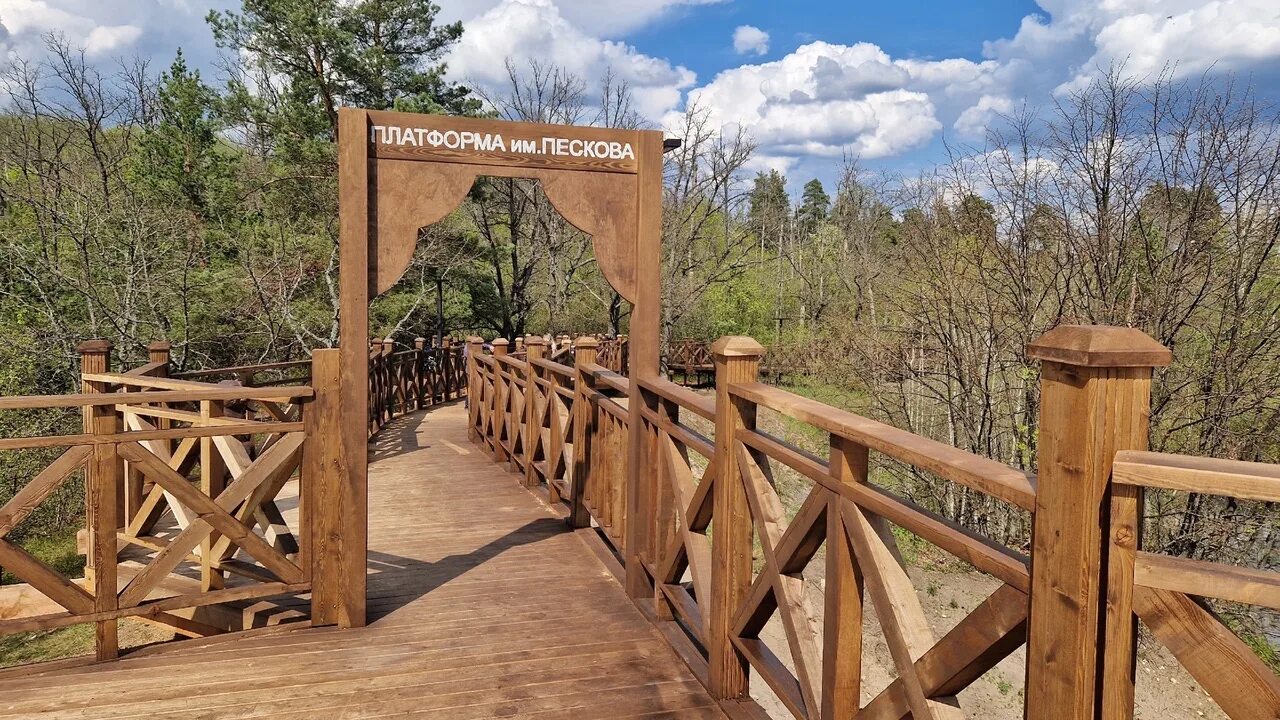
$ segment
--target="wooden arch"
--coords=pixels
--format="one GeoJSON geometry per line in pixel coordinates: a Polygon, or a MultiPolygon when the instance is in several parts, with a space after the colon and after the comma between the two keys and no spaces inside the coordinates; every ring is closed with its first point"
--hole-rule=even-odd
{"type": "MultiPolygon", "coordinates": [[[[632,303],[629,367],[633,379],[657,377],[659,368],[660,260],[663,138],[660,132],[551,125],[342,108],[339,115],[340,321],[342,444],[338,471],[343,479],[340,503],[344,532],[338,551],[342,578],[342,625],[363,625],[367,539],[368,306],[370,299],[392,288],[411,262],[419,229],[442,219],[460,204],[479,175],[538,179],[552,205],[570,223],[591,236],[600,270],[618,293],[632,303]]],[[[638,473],[643,424],[632,423],[629,468],[638,473]]],[[[633,408],[639,406],[639,383],[631,383],[633,408]]]]}

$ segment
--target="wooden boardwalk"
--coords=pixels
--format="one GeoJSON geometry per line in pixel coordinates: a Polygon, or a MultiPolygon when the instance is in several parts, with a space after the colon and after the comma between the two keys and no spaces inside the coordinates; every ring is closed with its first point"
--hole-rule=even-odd
{"type": "Polygon", "coordinates": [[[583,540],[567,529],[563,520],[467,440],[465,409],[454,403],[401,418],[380,432],[370,456],[369,627],[357,630],[303,629],[211,640],[179,642],[145,649],[114,663],[53,671],[38,676],[0,679],[0,718],[158,719],[431,717],[436,718],[723,718],[718,707],[583,540]]]}

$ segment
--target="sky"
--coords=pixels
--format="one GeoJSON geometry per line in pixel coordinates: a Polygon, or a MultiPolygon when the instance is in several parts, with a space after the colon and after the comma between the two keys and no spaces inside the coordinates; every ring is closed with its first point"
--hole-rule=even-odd
{"type": "MultiPolygon", "coordinates": [[[[462,20],[465,33],[448,58],[451,78],[477,86],[499,87],[505,79],[504,59],[560,64],[594,87],[607,70],[630,83],[639,112],[655,127],[673,127],[684,108],[694,103],[722,127],[744,127],[759,147],[752,169],[775,168],[787,173],[793,190],[811,177],[833,180],[846,157],[857,157],[865,167],[916,173],[944,159],[947,145],[981,145],[986,127],[1021,107],[1044,108],[1118,61],[1134,75],[1151,76],[1169,67],[1177,77],[1245,78],[1266,99],[1280,100],[1280,0],[901,0],[875,3],[833,0],[438,0],[443,20],[462,20]]],[[[211,9],[238,8],[239,0],[0,0],[0,54],[36,55],[42,33],[59,29],[98,63],[140,53],[164,68],[180,45],[192,63],[216,80],[216,49],[202,17],[211,9]]]]}

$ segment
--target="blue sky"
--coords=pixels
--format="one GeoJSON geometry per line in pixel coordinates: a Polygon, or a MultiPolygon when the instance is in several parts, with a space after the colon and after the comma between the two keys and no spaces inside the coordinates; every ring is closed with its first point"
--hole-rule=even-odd
{"type": "MultiPolygon", "coordinates": [[[[1280,101],[1280,1],[1271,0],[915,0],[878,3],[819,0],[438,0],[444,18],[462,20],[467,32],[449,58],[453,78],[479,86],[499,87],[504,79],[503,59],[546,61],[566,68],[594,87],[608,68],[631,85],[639,108],[653,126],[672,128],[689,104],[702,109],[715,125],[746,130],[760,146],[754,167],[786,170],[795,189],[809,177],[834,178],[845,155],[858,156],[864,166],[909,172],[925,169],[943,159],[944,143],[981,145],[985,128],[1020,106],[1045,107],[1118,61],[1136,75],[1153,75],[1168,67],[1182,77],[1237,75],[1253,83],[1262,97],[1280,101]]],[[[38,55],[40,34],[59,29],[101,63],[138,52],[165,66],[179,44],[210,77],[216,52],[202,18],[209,9],[239,6],[231,0],[0,0],[0,55],[38,55]]]]}

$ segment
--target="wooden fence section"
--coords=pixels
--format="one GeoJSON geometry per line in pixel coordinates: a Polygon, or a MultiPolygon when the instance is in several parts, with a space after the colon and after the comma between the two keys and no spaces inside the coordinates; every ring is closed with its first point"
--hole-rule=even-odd
{"type": "Polygon", "coordinates": [[[1280,606],[1280,575],[1156,556],[1137,549],[1142,486],[1280,501],[1280,468],[1146,454],[1151,371],[1169,361],[1169,352],[1135,330],[1064,326],[1042,337],[1028,352],[1043,365],[1039,476],[1034,477],[998,462],[760,383],[764,348],[748,338],[724,338],[709,349],[716,379],[714,398],[661,378],[628,379],[597,365],[598,342],[588,338],[577,343],[573,366],[545,360],[540,342],[526,343],[527,360],[510,360],[503,340],[486,356],[480,338],[470,339],[471,435],[499,460],[523,471],[525,483],[568,505],[571,525],[597,527],[625,567],[628,588],[716,698],[742,698],[753,668],[796,718],[963,718],[956,695],[1026,643],[1028,717],[1067,720],[1132,717],[1134,650],[1140,617],[1234,719],[1275,719],[1280,711],[1280,680],[1197,599],[1205,596],[1275,607],[1280,606]],[[1035,518],[1031,556],[1002,545],[872,482],[874,463],[887,458],[1021,509],[1035,518]],[[893,527],[904,529],[1000,581],[996,590],[941,638],[933,634],[896,544],[893,527]],[[867,601],[874,605],[898,678],[861,704],[862,627],[867,601]],[[765,432],[755,421],[761,407],[817,429],[828,436],[828,456],[818,457],[765,432]],[[781,464],[811,483],[797,512],[788,520],[773,476],[781,464]],[[804,571],[824,546],[821,625],[806,595],[815,594],[804,571]],[[786,647],[772,647],[760,636],[766,622],[778,618],[786,647]],[[627,452],[627,428],[642,422],[642,447],[627,452]],[[626,481],[633,461],[644,463],[635,487],[626,481]]]}
{"type": "Polygon", "coordinates": [[[397,351],[395,343],[391,338],[371,340],[369,368],[369,435],[373,435],[393,418],[432,405],[460,398],[465,390],[465,366],[462,347],[446,336],[438,347],[424,338],[416,338],[411,348],[397,351]]]}
{"type": "MultiPolygon", "coordinates": [[[[705,387],[715,384],[715,366],[710,343],[700,340],[682,339],[671,341],[667,344],[663,362],[668,378],[682,385],[690,387],[705,387]]],[[[821,344],[791,344],[767,347],[757,372],[761,381],[781,384],[785,379],[811,375],[814,369],[830,361],[830,349],[821,344]]]]}
{"type": "Polygon", "coordinates": [[[1268,502],[1280,502],[1280,466],[1144,452],[1118,452],[1113,469],[1114,488],[1111,504],[1107,607],[1106,674],[1103,687],[1103,712],[1107,718],[1132,719],[1137,648],[1131,643],[1134,618],[1146,625],[1158,641],[1165,645],[1229,717],[1253,720],[1280,718],[1280,679],[1215,615],[1202,598],[1210,598],[1280,610],[1280,573],[1148,553],[1140,549],[1144,488],[1159,488],[1180,492],[1192,492],[1268,502]]]}
{"type": "MultiPolygon", "coordinates": [[[[81,346],[83,394],[74,395],[0,398],[0,409],[83,407],[84,434],[3,439],[0,448],[67,447],[67,451],[36,476],[0,510],[0,564],[51,601],[48,610],[0,621],[0,633],[24,632],[93,622],[97,659],[111,659],[118,655],[118,620],[129,617],[168,627],[181,636],[202,637],[240,629],[232,615],[210,612],[209,607],[312,592],[312,605],[340,606],[341,576],[336,567],[320,558],[338,532],[336,510],[324,506],[323,501],[338,494],[331,477],[308,466],[306,458],[317,454],[319,411],[331,402],[335,383],[245,387],[168,377],[168,345],[153,344],[149,364],[123,373],[110,372],[112,346],[96,340],[81,346]],[[85,574],[83,579],[66,577],[5,537],[67,481],[84,472],[86,492],[85,574]],[[298,512],[291,524],[278,502],[297,474],[289,492],[297,495],[298,512]]],[[[319,350],[314,361],[319,377],[336,378],[336,352],[319,350]]],[[[327,612],[316,611],[310,621],[322,625],[327,612]]]]}

